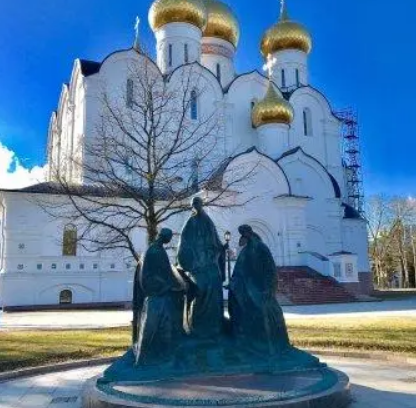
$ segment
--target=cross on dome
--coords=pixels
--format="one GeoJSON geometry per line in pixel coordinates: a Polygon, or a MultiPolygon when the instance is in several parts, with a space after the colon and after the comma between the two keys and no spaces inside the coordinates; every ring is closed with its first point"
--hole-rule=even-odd
{"type": "Polygon", "coordinates": [[[286,0],[280,0],[281,7],[280,10],[280,19],[283,20],[289,20],[289,16],[288,13],[286,0]]]}
{"type": "Polygon", "coordinates": [[[136,18],[134,29],[135,31],[135,38],[134,47],[136,50],[140,50],[140,23],[141,21],[138,15],[136,18]]]}
{"type": "Polygon", "coordinates": [[[267,63],[263,66],[263,70],[268,72],[268,76],[270,80],[271,79],[273,75],[273,69],[277,62],[276,58],[275,58],[270,54],[268,54],[267,57],[267,63]]]}

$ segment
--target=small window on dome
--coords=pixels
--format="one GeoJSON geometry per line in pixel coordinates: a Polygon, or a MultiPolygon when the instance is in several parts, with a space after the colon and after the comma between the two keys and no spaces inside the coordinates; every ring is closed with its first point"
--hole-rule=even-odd
{"type": "Polygon", "coordinates": [[[169,44],[168,47],[168,63],[169,67],[172,67],[173,63],[173,48],[172,44],[169,44]]]}
{"type": "Polygon", "coordinates": [[[282,88],[286,88],[286,74],[284,69],[282,69],[281,72],[282,88]]]}
{"type": "Polygon", "coordinates": [[[184,61],[186,64],[189,63],[189,47],[187,43],[185,44],[184,45],[184,61]]]}
{"type": "MultiPolygon", "coordinates": [[[[252,100],[250,106],[251,106],[250,115],[252,115],[252,113],[257,101],[256,100],[252,100]]],[[[255,129],[255,126],[252,120],[252,128],[255,129]]]]}
{"type": "Polygon", "coordinates": [[[126,93],[126,104],[128,108],[132,108],[133,107],[134,99],[134,83],[132,79],[130,77],[128,80],[127,78],[127,83],[126,88],[127,86],[126,93]]]}
{"type": "Polygon", "coordinates": [[[216,65],[216,75],[219,82],[221,83],[221,66],[218,62],[216,65]]]}
{"type": "Polygon", "coordinates": [[[190,107],[191,119],[193,120],[197,120],[198,118],[198,101],[197,92],[196,90],[192,90],[191,94],[190,107]]]}

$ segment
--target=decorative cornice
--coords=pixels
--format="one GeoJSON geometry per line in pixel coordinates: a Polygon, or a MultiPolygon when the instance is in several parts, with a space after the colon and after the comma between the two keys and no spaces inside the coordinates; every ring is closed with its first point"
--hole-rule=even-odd
{"type": "Polygon", "coordinates": [[[202,53],[205,54],[210,54],[223,56],[230,59],[233,59],[234,57],[235,52],[224,46],[217,44],[202,44],[202,53]]]}

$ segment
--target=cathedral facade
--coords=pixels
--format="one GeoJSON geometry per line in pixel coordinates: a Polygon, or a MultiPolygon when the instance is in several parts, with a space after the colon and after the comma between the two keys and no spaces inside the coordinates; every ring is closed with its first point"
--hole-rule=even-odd
{"type": "MultiPolygon", "coordinates": [[[[70,83],[63,86],[57,110],[52,116],[49,129],[48,151],[49,173],[47,182],[21,189],[0,191],[0,305],[6,308],[68,304],[111,304],[131,301],[135,262],[121,250],[92,252],[77,244],[80,226],[55,217],[39,206],[39,199],[57,208],[68,198],[51,187],[56,182],[53,167],[70,183],[92,194],[88,180],[88,163],[93,160],[85,146],[93,141],[102,112],[98,95],[104,84],[110,96],[124,92],[128,104],[134,84],[129,67],[151,65],[155,73],[167,83],[183,80],[191,69],[198,74],[198,84],[205,92],[193,97],[190,114],[194,120],[215,108],[221,112],[222,126],[218,136],[221,140],[218,150],[223,159],[221,172],[224,179],[236,169],[255,165],[256,170],[242,195],[246,204],[233,208],[207,209],[222,233],[230,231],[236,236],[238,225],[249,224],[270,248],[278,266],[282,268],[307,268],[336,281],[355,294],[368,294],[371,290],[371,276],[368,255],[368,240],[366,222],[349,200],[348,177],[342,146],[341,123],[324,94],[309,83],[308,56],[312,49],[312,37],[304,27],[290,18],[284,2],[279,20],[263,36],[261,47],[268,71],[268,77],[257,70],[245,73],[235,72],[234,57],[238,46],[240,29],[237,17],[228,6],[217,0],[154,0],[149,13],[149,22],[156,38],[156,57],[154,61],[142,51],[139,38],[131,49],[115,51],[101,62],[75,60],[70,83]]],[[[138,228],[133,239],[137,252],[142,253],[147,246],[146,231],[138,228]]],[[[183,213],[170,220],[167,226],[179,233],[187,214],[183,213]]],[[[231,242],[233,249],[238,247],[237,236],[231,242]]]]}

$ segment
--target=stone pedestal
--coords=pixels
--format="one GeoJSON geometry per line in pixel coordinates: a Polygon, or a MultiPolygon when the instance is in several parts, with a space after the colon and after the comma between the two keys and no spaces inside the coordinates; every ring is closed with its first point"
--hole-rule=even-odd
{"type": "Polygon", "coordinates": [[[345,374],[325,367],[317,369],[304,370],[282,373],[266,373],[194,376],[186,378],[137,382],[118,382],[100,383],[97,378],[90,380],[83,389],[82,402],[82,408],[124,408],[138,407],[142,408],[189,407],[193,408],[212,407],[243,408],[287,407],[294,408],[342,408],[348,406],[350,402],[349,389],[349,379],[345,374]]]}

